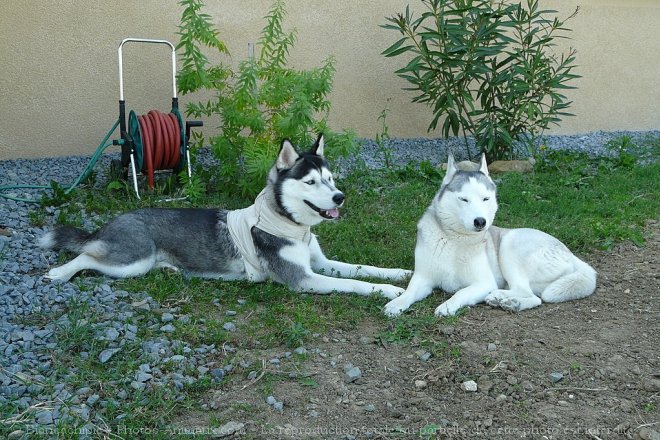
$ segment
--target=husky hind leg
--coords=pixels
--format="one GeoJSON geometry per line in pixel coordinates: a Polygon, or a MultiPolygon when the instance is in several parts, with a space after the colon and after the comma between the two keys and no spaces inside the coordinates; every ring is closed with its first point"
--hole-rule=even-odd
{"type": "Polygon", "coordinates": [[[485,300],[491,307],[499,307],[505,310],[514,311],[520,311],[529,309],[540,306],[542,302],[541,298],[534,294],[533,290],[530,284],[530,275],[535,275],[517,261],[509,261],[501,267],[503,275],[509,286],[509,289],[496,289],[489,293],[485,300]]]}
{"type": "Polygon", "coordinates": [[[125,230],[107,231],[101,230],[93,234],[89,234],[79,229],[70,227],[60,227],[45,235],[39,242],[40,246],[47,249],[66,249],[80,254],[70,262],[50,270],[45,277],[54,280],[67,281],[79,271],[88,269],[95,270],[112,277],[121,278],[143,275],[156,266],[156,246],[152,239],[143,231],[134,231],[136,234],[127,234],[125,230]],[[135,236],[143,238],[138,240],[135,236]]]}
{"type": "Polygon", "coordinates": [[[78,272],[84,270],[95,270],[114,278],[123,278],[143,275],[152,269],[156,265],[155,257],[150,257],[128,264],[115,264],[102,261],[91,255],[85,254],[81,254],[69,262],[61,266],[53,268],[47,273],[46,278],[53,280],[67,281],[71,278],[78,272]]]}
{"type": "Polygon", "coordinates": [[[541,305],[542,300],[530,291],[526,291],[523,289],[512,289],[508,290],[504,289],[498,289],[491,292],[485,299],[485,300],[490,306],[499,307],[505,310],[514,311],[520,311],[530,309],[541,305]]]}
{"type": "Polygon", "coordinates": [[[510,310],[519,311],[538,306],[543,302],[561,302],[590,295],[595,290],[595,272],[590,266],[578,259],[557,239],[541,231],[530,229],[514,229],[503,237],[500,245],[499,258],[502,274],[511,290],[494,290],[486,300],[491,306],[498,306],[510,310]]]}
{"type": "Polygon", "coordinates": [[[595,291],[596,285],[596,271],[589,265],[576,257],[574,257],[575,270],[571,273],[562,277],[551,283],[543,290],[541,297],[544,302],[553,303],[557,303],[586,297],[590,295],[595,291]]]}

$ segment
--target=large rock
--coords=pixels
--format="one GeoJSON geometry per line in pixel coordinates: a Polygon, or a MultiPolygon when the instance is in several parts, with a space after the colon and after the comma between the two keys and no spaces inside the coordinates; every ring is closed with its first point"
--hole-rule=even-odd
{"type": "Polygon", "coordinates": [[[528,173],[533,171],[533,160],[519,160],[501,161],[497,160],[488,165],[489,173],[495,174],[500,173],[513,172],[528,173]]]}
{"type": "MultiPolygon", "coordinates": [[[[466,160],[465,161],[461,161],[456,163],[457,170],[458,169],[462,171],[478,171],[480,167],[480,164],[466,160]]],[[[447,169],[447,164],[443,162],[440,166],[441,169],[446,171],[447,169]]]]}

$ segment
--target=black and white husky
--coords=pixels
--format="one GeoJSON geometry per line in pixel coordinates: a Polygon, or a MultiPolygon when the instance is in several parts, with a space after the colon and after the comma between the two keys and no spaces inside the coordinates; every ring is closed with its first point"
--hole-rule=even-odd
{"type": "Polygon", "coordinates": [[[260,282],[270,279],[283,284],[294,290],[324,294],[334,292],[353,292],[364,296],[378,291],[389,300],[399,295],[404,289],[388,284],[375,284],[349,278],[370,277],[399,281],[410,275],[410,271],[344,263],[326,258],[310,228],[326,219],[336,219],[345,197],[336,187],[327,162],[323,156],[324,138],[320,135],[310,151],[299,154],[288,140],[283,140],[276,162],[269,173],[266,187],[248,208],[231,211],[216,209],[140,209],[119,216],[92,234],[70,227],[60,227],[42,237],[39,244],[42,248],[66,249],[80,254],[73,260],[48,272],[47,277],[53,280],[67,280],[81,270],[92,269],[117,278],[139,276],[155,268],[168,268],[199,277],[260,282]]]}
{"type": "Polygon", "coordinates": [[[493,221],[498,207],[496,199],[496,186],[489,176],[484,156],[478,171],[465,172],[457,169],[450,154],[447,166],[447,173],[436,196],[418,224],[414,273],[404,294],[389,302],[385,307],[385,314],[395,316],[406,310],[414,303],[430,295],[433,289],[438,287],[454,295],[434,310],[437,316],[454,315],[460,308],[483,302],[512,311],[520,311],[538,306],[543,302],[556,303],[585,297],[592,294],[596,286],[596,273],[592,267],[578,258],[559,240],[539,230],[526,228],[506,229],[493,226],[493,221]]]}

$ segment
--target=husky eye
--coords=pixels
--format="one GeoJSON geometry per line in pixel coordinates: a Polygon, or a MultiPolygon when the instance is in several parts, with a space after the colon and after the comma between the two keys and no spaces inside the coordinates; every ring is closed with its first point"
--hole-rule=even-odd
{"type": "Polygon", "coordinates": [[[490,198],[488,197],[487,197],[483,198],[483,200],[484,202],[490,200],[490,198]]]}
{"type": "Polygon", "coordinates": [[[316,183],[314,179],[312,179],[305,182],[305,183],[309,185],[314,185],[316,183]]]}
{"type": "Polygon", "coordinates": [[[463,202],[467,202],[466,203],[469,201],[465,198],[461,197],[459,197],[459,200],[463,202]]]}

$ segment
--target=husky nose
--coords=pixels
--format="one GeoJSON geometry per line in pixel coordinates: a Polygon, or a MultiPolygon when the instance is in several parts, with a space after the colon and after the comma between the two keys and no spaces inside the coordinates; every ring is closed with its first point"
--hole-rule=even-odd
{"type": "Polygon", "coordinates": [[[337,205],[341,205],[344,201],[345,200],[345,196],[343,193],[339,192],[334,195],[332,199],[335,204],[337,205]]]}
{"type": "Polygon", "coordinates": [[[483,217],[479,217],[474,219],[474,225],[477,230],[483,230],[486,225],[486,221],[483,217]]]}

